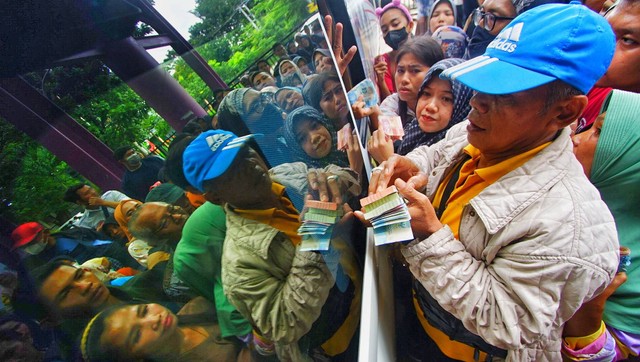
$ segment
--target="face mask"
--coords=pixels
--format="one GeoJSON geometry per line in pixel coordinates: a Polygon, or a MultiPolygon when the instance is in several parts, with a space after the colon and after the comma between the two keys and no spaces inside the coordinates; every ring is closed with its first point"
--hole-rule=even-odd
{"type": "Polygon", "coordinates": [[[139,154],[135,153],[133,155],[129,156],[126,160],[127,163],[131,166],[137,166],[141,161],[141,157],[139,154]]]}
{"type": "Polygon", "coordinates": [[[42,252],[46,248],[47,244],[48,243],[38,241],[30,243],[28,246],[27,245],[24,249],[26,252],[32,255],[36,255],[42,252]]]}
{"type": "Polygon", "coordinates": [[[408,38],[408,34],[406,29],[404,26],[403,28],[396,30],[389,31],[384,38],[386,44],[390,46],[393,50],[397,50],[404,41],[408,38]]]}
{"type": "Polygon", "coordinates": [[[467,47],[467,56],[465,56],[465,59],[470,59],[482,55],[485,51],[490,42],[494,40],[496,36],[493,35],[483,28],[478,25],[474,30],[471,38],[469,43],[467,47]]]}

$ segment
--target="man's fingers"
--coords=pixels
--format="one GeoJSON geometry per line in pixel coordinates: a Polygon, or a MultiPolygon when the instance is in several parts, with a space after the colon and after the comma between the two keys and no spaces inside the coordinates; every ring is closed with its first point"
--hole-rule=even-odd
{"type": "Polygon", "coordinates": [[[327,181],[328,189],[331,195],[333,202],[340,204],[342,204],[342,194],[338,180],[338,176],[333,175],[327,177],[327,181]]]}
{"type": "Polygon", "coordinates": [[[327,181],[326,174],[322,172],[321,171],[318,175],[318,183],[317,181],[318,186],[319,200],[321,201],[328,202],[329,200],[329,191],[327,185],[327,181]]]}
{"type": "Polygon", "coordinates": [[[409,204],[417,202],[421,197],[426,197],[415,189],[413,185],[400,179],[396,179],[394,183],[399,192],[403,197],[409,201],[409,204]]]}
{"type": "Polygon", "coordinates": [[[357,51],[357,47],[354,45],[349,48],[349,49],[342,59],[342,62],[345,66],[349,64],[353,59],[357,51]]]}
{"type": "Polygon", "coordinates": [[[318,177],[317,172],[313,171],[309,171],[307,175],[308,179],[309,188],[314,191],[318,190],[318,177]]]}
{"type": "Polygon", "coordinates": [[[337,23],[335,29],[335,34],[333,39],[331,40],[334,53],[337,59],[341,59],[342,47],[342,36],[343,26],[341,23],[337,23]]]}
{"type": "Polygon", "coordinates": [[[328,15],[324,17],[324,21],[325,29],[327,33],[328,38],[330,42],[334,42],[333,41],[332,35],[333,31],[332,27],[333,23],[332,17],[329,15],[328,15]]]}
{"type": "Polygon", "coordinates": [[[415,189],[420,190],[426,187],[428,180],[428,176],[422,172],[419,172],[419,173],[411,177],[407,182],[409,184],[415,189]]]}
{"type": "Polygon", "coordinates": [[[364,224],[365,226],[370,227],[371,225],[371,223],[365,219],[364,213],[362,211],[356,210],[358,211],[354,211],[354,216],[364,224]]]}

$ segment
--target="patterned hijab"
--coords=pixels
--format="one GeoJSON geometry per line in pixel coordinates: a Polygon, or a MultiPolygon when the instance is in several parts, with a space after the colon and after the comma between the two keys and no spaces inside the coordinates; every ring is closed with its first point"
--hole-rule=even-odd
{"type": "Polygon", "coordinates": [[[277,82],[280,87],[301,87],[306,81],[306,75],[303,74],[295,62],[287,59],[283,59],[278,63],[276,67],[277,77],[277,82]],[[285,63],[290,63],[295,69],[294,73],[290,74],[286,76],[280,74],[280,67],[285,63]]]}
{"type": "Polygon", "coordinates": [[[330,121],[325,118],[319,111],[312,107],[305,105],[294,110],[289,114],[285,122],[285,139],[288,147],[294,155],[294,159],[301,161],[311,167],[322,168],[330,164],[346,167],[350,166],[345,153],[337,150],[337,133],[333,128],[330,121]],[[295,133],[295,128],[297,123],[307,119],[312,119],[318,122],[328,130],[331,136],[332,148],[328,155],[320,159],[311,158],[306,153],[298,142],[295,133]]]}
{"type": "Polygon", "coordinates": [[[240,88],[232,91],[225,96],[218,109],[218,128],[232,132],[240,137],[250,133],[242,118],[244,114],[243,101],[244,95],[252,88],[240,88]]]}
{"type": "MultiPolygon", "coordinates": [[[[471,108],[469,102],[473,94],[471,89],[456,81],[451,81],[454,104],[451,119],[445,128],[439,131],[432,133],[425,133],[420,128],[417,118],[415,118],[404,127],[405,135],[396,153],[401,155],[405,155],[417,147],[424,145],[431,145],[443,139],[446,133],[452,126],[465,120],[471,108]]],[[[463,59],[455,58],[448,58],[440,61],[433,65],[425,76],[424,80],[418,92],[418,98],[428,83],[435,77],[439,76],[441,72],[465,61],[463,59]]],[[[415,117],[419,117],[417,109],[415,117]]]]}

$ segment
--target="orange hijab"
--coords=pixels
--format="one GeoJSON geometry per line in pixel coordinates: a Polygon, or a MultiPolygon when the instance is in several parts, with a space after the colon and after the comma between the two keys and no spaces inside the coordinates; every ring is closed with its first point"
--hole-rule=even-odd
{"type": "Polygon", "coordinates": [[[132,212],[138,208],[142,203],[142,202],[132,199],[128,199],[120,202],[118,206],[115,209],[114,213],[114,217],[116,221],[122,229],[130,242],[135,238],[131,234],[128,229],[128,222],[131,217],[132,212]]]}

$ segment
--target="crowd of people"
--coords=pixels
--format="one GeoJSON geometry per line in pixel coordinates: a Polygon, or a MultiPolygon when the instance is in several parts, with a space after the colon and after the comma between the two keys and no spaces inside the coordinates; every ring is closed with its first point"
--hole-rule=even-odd
{"type": "Polygon", "coordinates": [[[640,110],[640,1],[622,0],[605,10],[604,2],[487,0],[467,15],[450,0],[435,0],[422,7],[416,31],[411,13],[399,0],[393,0],[375,10],[384,42],[393,50],[370,60],[375,70],[379,105],[369,107],[361,97],[349,104],[341,80],[357,49],[342,50],[342,26],[325,17],[326,38],[318,21],[272,50],[278,62],[260,61],[244,79],[244,88],[217,90],[214,120],[192,120],[172,142],[166,159],[144,155],[128,144],[115,150],[113,157],[126,168],[121,187],[101,193],[90,183],[70,185],[60,199],[84,208],[82,216],[55,233],[35,220],[18,226],[11,235],[11,246],[3,247],[0,281],[3,309],[0,315],[0,356],[6,361],[357,361],[366,221],[358,200],[395,185],[409,210],[414,239],[392,245],[394,306],[397,359],[401,361],[463,361],[486,360],[535,361],[594,361],[637,360],[640,353],[640,232],[637,215],[640,133],[634,125],[640,110]],[[306,214],[305,199],[337,203],[340,215],[327,233],[328,251],[303,247],[308,240],[297,233],[306,214]],[[366,145],[351,131],[339,150],[339,131],[365,121],[370,131],[366,145]],[[405,135],[399,139],[386,134],[382,117],[398,117],[405,135]],[[365,162],[375,165],[366,184],[365,162]]]}

